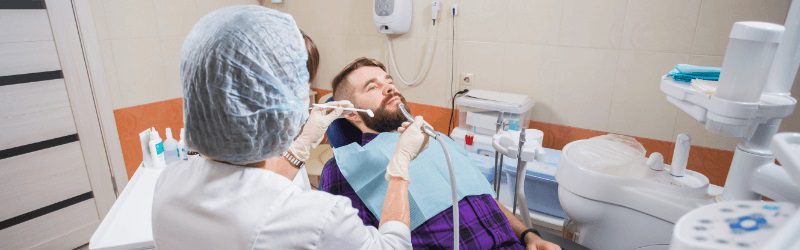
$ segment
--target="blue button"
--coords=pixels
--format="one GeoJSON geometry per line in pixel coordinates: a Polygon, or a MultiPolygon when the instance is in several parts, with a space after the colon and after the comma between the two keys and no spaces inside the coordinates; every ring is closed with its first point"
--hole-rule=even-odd
{"type": "Polygon", "coordinates": [[[763,205],[763,209],[776,211],[779,210],[779,206],[773,205],[763,205]]]}
{"type": "Polygon", "coordinates": [[[739,233],[743,231],[749,232],[759,230],[757,229],[763,228],[767,226],[767,221],[759,214],[754,214],[749,216],[742,216],[733,222],[729,221],[729,228],[735,233],[739,233]]]}

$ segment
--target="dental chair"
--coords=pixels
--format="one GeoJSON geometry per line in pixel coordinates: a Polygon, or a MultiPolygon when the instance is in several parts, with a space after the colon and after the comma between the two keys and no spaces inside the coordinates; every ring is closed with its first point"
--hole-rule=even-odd
{"type": "MultiPolygon", "coordinates": [[[[343,118],[335,120],[329,127],[326,133],[329,142],[332,148],[336,148],[347,145],[354,142],[361,143],[362,133],[359,129],[343,118]]],[[[586,248],[578,244],[547,232],[539,232],[542,234],[542,238],[561,246],[564,249],[573,249],[582,250],[586,248]]],[[[333,101],[333,98],[328,98],[325,102],[333,101]]]]}

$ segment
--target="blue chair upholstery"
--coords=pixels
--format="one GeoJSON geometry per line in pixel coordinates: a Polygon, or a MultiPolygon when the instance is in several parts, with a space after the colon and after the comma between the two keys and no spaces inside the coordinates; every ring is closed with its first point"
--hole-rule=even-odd
{"type": "MultiPolygon", "coordinates": [[[[361,142],[362,134],[360,130],[344,118],[340,118],[335,120],[329,127],[326,132],[331,147],[335,148],[347,145],[354,142],[359,143],[361,142]]],[[[325,102],[333,101],[332,97],[325,102]]]]}

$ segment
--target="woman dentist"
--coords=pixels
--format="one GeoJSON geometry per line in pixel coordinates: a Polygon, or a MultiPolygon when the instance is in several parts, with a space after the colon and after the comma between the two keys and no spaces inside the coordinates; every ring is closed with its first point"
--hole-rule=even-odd
{"type": "MultiPolygon", "coordinates": [[[[428,140],[419,127],[425,122],[418,117],[414,123],[405,125],[396,150],[387,167],[388,188],[383,207],[379,229],[363,225],[347,198],[316,191],[302,191],[292,180],[311,150],[318,145],[330,123],[343,113],[340,107],[329,112],[315,110],[308,114],[308,73],[306,69],[307,52],[300,32],[291,16],[260,6],[232,6],[215,11],[200,19],[188,36],[182,48],[181,73],[187,145],[202,155],[165,168],[156,184],[152,218],[154,241],[159,249],[410,249],[408,186],[408,166],[428,140]]],[[[337,103],[341,108],[352,104],[337,103]]]]}

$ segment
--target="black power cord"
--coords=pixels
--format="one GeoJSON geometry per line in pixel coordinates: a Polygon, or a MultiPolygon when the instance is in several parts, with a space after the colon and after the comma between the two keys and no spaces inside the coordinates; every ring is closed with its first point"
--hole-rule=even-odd
{"type": "Polygon", "coordinates": [[[452,130],[452,124],[454,117],[454,110],[455,112],[454,105],[454,100],[459,96],[465,94],[470,90],[468,89],[464,89],[462,90],[457,92],[452,96],[451,101],[451,112],[449,121],[448,126],[448,131],[447,133],[449,136],[452,130]]]}

